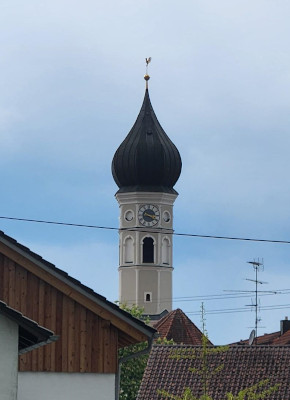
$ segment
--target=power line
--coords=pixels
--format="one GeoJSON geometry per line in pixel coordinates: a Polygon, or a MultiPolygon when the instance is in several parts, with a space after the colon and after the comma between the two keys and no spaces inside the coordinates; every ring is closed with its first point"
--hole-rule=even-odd
{"type": "MultiPolygon", "coordinates": [[[[202,298],[198,299],[186,298],[179,300],[175,300],[173,297],[173,301],[176,302],[197,301],[202,301],[221,300],[233,299],[246,298],[250,298],[253,296],[249,294],[244,294],[246,295],[241,295],[233,296],[233,295],[225,297],[220,297],[202,298]]],[[[261,297],[268,296],[272,296],[276,294],[288,294],[288,292],[286,293],[275,293],[263,294],[259,296],[261,297]]]]}
{"type": "MultiPolygon", "coordinates": [[[[174,297],[175,300],[190,299],[198,299],[207,300],[207,298],[211,298],[213,297],[218,298],[226,296],[228,298],[227,296],[233,295],[232,293],[224,293],[220,294],[214,294],[202,295],[190,296],[174,297]]],[[[234,295],[238,296],[239,294],[243,294],[252,293],[252,291],[244,290],[235,291],[229,290],[223,290],[226,292],[239,292],[235,294],[234,295]]],[[[271,290],[271,292],[275,292],[279,294],[285,294],[282,292],[288,292],[290,291],[290,287],[289,289],[275,289],[271,290]]]]}
{"type": "MultiPolygon", "coordinates": [[[[219,314],[234,313],[247,312],[251,312],[251,310],[247,307],[241,307],[239,308],[219,309],[208,310],[207,309],[206,314],[219,314]]],[[[290,304],[284,304],[280,305],[276,305],[264,306],[260,307],[265,311],[269,311],[283,309],[289,309],[290,305],[290,304]]],[[[200,315],[200,310],[196,311],[189,311],[185,313],[188,315],[200,315]]]]}
{"type": "MultiPolygon", "coordinates": [[[[172,232],[173,235],[178,236],[188,237],[203,238],[211,239],[230,240],[240,241],[259,242],[271,243],[284,244],[290,244],[290,241],[284,240],[265,239],[255,238],[251,238],[228,236],[206,235],[199,234],[183,233],[172,232]]],[[[110,230],[119,231],[119,228],[113,227],[93,225],[72,223],[53,221],[41,220],[22,218],[14,217],[0,216],[0,219],[11,220],[16,221],[36,223],[65,226],[86,228],[97,229],[110,230]]],[[[139,228],[122,228],[122,230],[127,231],[131,231],[148,232],[148,230],[144,230],[139,228]]],[[[151,233],[157,233],[161,232],[161,230],[150,230],[151,233]]]]}
{"type": "MultiPolygon", "coordinates": [[[[113,227],[73,223],[54,221],[31,219],[14,217],[0,216],[0,219],[16,221],[64,226],[106,230],[110,230],[119,231],[119,228],[113,227]]],[[[173,232],[172,234],[176,236],[192,237],[227,240],[229,240],[259,242],[273,243],[286,244],[290,244],[290,241],[282,240],[251,238],[227,236],[207,235],[173,232]]],[[[236,295],[228,294],[230,295],[223,294],[196,296],[188,296],[173,298],[173,301],[185,301],[218,300],[239,298],[246,297],[252,297],[242,292],[236,295]]],[[[241,308],[223,309],[207,310],[206,314],[220,314],[233,313],[250,312],[251,310],[247,307],[239,307],[241,308]]],[[[284,304],[282,305],[273,305],[260,307],[265,311],[270,310],[289,309],[290,304],[284,304]]],[[[269,293],[262,295],[284,294],[288,294],[289,289],[280,289],[273,293],[269,293]]],[[[132,231],[147,232],[149,231],[138,228],[126,228],[121,230],[132,231]]],[[[198,311],[190,311],[186,314],[195,315],[200,315],[200,310],[198,311]]],[[[160,230],[152,231],[149,232],[160,232],[160,230]]]]}
{"type": "Polygon", "coordinates": [[[70,226],[75,227],[92,228],[96,229],[115,230],[119,230],[118,228],[101,226],[93,225],[81,224],[62,222],[54,221],[40,220],[23,218],[13,217],[0,216],[0,219],[12,220],[16,221],[29,222],[47,224],[55,225],[70,226]]]}
{"type": "MultiPolygon", "coordinates": [[[[230,299],[251,298],[253,294],[247,293],[239,293],[235,294],[231,293],[228,294],[224,293],[225,294],[202,295],[197,296],[193,296],[173,297],[172,299],[173,303],[188,302],[205,302],[213,300],[226,300],[230,299]]],[[[270,296],[282,294],[283,295],[290,294],[290,289],[277,289],[279,290],[274,290],[268,293],[264,293],[259,296],[270,296]]],[[[171,298],[165,298],[162,300],[152,300],[152,303],[156,304],[159,303],[165,303],[171,300],[171,298]]],[[[133,303],[137,300],[131,299],[127,299],[127,302],[133,303]]]]}

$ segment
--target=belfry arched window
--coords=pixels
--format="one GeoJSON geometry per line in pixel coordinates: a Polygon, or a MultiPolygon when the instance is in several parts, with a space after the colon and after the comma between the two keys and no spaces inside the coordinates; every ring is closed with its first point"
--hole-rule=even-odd
{"type": "Polygon", "coordinates": [[[127,263],[133,263],[134,259],[134,245],[133,238],[130,236],[129,236],[125,238],[124,243],[123,252],[124,262],[127,263]]]}
{"type": "Polygon", "coordinates": [[[154,241],[151,237],[147,237],[143,239],[142,255],[142,259],[143,263],[154,263],[154,241]]]}
{"type": "Polygon", "coordinates": [[[170,240],[168,238],[164,238],[162,241],[162,264],[170,265],[170,249],[171,245],[170,244],[170,240]]]}

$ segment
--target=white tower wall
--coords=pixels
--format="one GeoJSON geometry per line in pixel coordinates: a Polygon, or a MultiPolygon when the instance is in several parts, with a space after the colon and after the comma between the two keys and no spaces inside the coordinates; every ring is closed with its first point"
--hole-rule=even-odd
{"type": "Polygon", "coordinates": [[[120,209],[120,226],[119,237],[120,243],[119,272],[119,302],[131,305],[135,304],[143,308],[145,313],[154,315],[159,314],[166,309],[172,311],[172,273],[173,269],[172,260],[173,207],[177,194],[164,193],[158,192],[128,192],[124,193],[117,193],[116,196],[120,209]],[[144,206],[148,206],[152,208],[156,214],[151,225],[142,219],[142,213],[139,209],[144,210],[144,206]],[[151,261],[144,260],[144,241],[149,240],[153,245],[153,252],[151,261]]]}

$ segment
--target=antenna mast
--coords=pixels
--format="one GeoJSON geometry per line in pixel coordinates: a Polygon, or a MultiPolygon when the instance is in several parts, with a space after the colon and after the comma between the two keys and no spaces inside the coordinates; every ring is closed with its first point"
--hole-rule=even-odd
{"type": "Polygon", "coordinates": [[[246,278],[246,280],[250,281],[255,283],[255,290],[224,290],[228,292],[249,293],[255,293],[255,302],[253,305],[253,298],[252,300],[252,304],[246,305],[247,306],[251,307],[255,307],[255,329],[252,330],[250,335],[249,342],[250,345],[254,343],[257,344],[257,337],[258,325],[261,320],[262,319],[258,317],[258,306],[259,308],[258,299],[258,293],[271,294],[275,294],[280,293],[280,292],[269,290],[271,291],[263,290],[258,290],[258,284],[264,284],[268,283],[258,280],[258,272],[262,271],[264,270],[264,266],[263,259],[259,260],[259,257],[257,260],[249,261],[247,262],[253,266],[255,273],[255,279],[250,279],[246,278]]]}
{"type": "Polygon", "coordinates": [[[250,305],[251,307],[255,307],[255,344],[257,344],[258,328],[258,324],[261,320],[262,319],[258,318],[258,284],[264,284],[268,282],[259,281],[258,278],[258,272],[263,271],[264,267],[263,258],[260,262],[259,257],[257,260],[249,261],[247,262],[253,266],[255,273],[255,280],[246,278],[246,280],[251,281],[255,283],[255,304],[250,305]]]}

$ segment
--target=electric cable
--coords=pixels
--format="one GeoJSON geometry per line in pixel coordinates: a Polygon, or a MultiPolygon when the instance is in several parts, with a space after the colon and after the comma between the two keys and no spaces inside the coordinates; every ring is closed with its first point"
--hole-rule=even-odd
{"type": "MultiPolygon", "coordinates": [[[[196,296],[174,297],[172,299],[173,304],[183,302],[205,302],[215,300],[215,301],[222,300],[235,299],[246,298],[250,298],[254,295],[247,293],[243,294],[237,293],[237,295],[230,293],[228,294],[206,295],[196,296]]],[[[259,297],[279,295],[285,295],[290,294],[290,289],[281,289],[277,290],[269,291],[269,293],[260,294],[259,297]]],[[[169,298],[165,298],[161,300],[153,300],[149,303],[154,304],[160,303],[159,304],[170,302],[172,300],[169,298]]],[[[133,299],[127,299],[127,302],[133,303],[136,301],[133,299]]],[[[255,291],[251,291],[252,294],[255,291]]]]}
{"type": "MultiPolygon", "coordinates": [[[[206,310],[205,314],[219,314],[234,313],[245,312],[249,312],[253,311],[248,307],[253,307],[251,306],[247,307],[243,307],[226,309],[222,309],[206,310]]],[[[290,308],[290,304],[281,304],[283,305],[279,305],[263,306],[259,307],[261,310],[266,311],[277,310],[282,309],[286,309],[290,308]]],[[[199,310],[195,310],[197,311],[186,311],[185,314],[188,315],[200,315],[201,311],[199,310]]]]}
{"type": "MultiPolygon", "coordinates": [[[[209,235],[186,233],[170,232],[170,234],[177,236],[189,237],[202,238],[212,239],[229,240],[241,241],[258,242],[272,243],[281,244],[290,244],[290,241],[286,240],[267,239],[255,238],[237,237],[231,236],[209,235]]],[[[0,216],[0,219],[17,221],[37,223],[66,226],[87,228],[96,229],[110,230],[119,231],[120,229],[115,227],[101,226],[96,225],[82,224],[53,221],[22,218],[14,217],[0,216]]],[[[137,228],[123,228],[120,230],[130,232],[134,231],[143,232],[147,233],[148,231],[143,229],[137,228]]],[[[162,229],[156,230],[153,229],[149,231],[152,233],[158,233],[162,232],[162,229]]],[[[166,228],[165,231],[169,231],[166,228]]]]}
{"type": "MultiPolygon", "coordinates": [[[[93,225],[72,223],[64,222],[33,219],[13,217],[0,216],[0,219],[35,223],[55,225],[86,228],[109,230],[119,231],[119,228],[113,227],[93,225]]],[[[251,238],[227,236],[206,235],[185,233],[172,232],[173,235],[178,236],[191,237],[215,239],[232,240],[243,241],[260,242],[286,244],[290,244],[290,241],[282,240],[251,238]]],[[[210,295],[186,297],[187,296],[171,299],[174,301],[190,301],[213,300],[234,299],[236,298],[251,297],[251,295],[240,293],[236,295],[231,294],[227,295],[210,295]]],[[[240,307],[242,308],[207,310],[205,314],[220,314],[231,313],[250,312],[249,307],[240,307]]],[[[263,306],[259,308],[266,311],[269,310],[273,310],[289,308],[290,304],[281,305],[263,306]]],[[[274,293],[269,293],[261,295],[260,296],[279,294],[288,294],[289,289],[282,289],[274,293]],[[286,293],[277,293],[283,291],[286,293]]],[[[125,228],[124,231],[131,231],[148,232],[147,230],[136,228],[125,228]]],[[[195,315],[199,315],[201,311],[191,311],[186,314],[195,315]]],[[[151,230],[149,231],[158,233],[163,230],[151,230]]]]}

